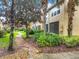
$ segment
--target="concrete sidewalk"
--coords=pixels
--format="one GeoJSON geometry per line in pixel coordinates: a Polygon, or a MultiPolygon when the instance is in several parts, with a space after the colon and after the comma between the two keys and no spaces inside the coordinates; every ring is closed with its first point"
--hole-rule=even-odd
{"type": "Polygon", "coordinates": [[[79,51],[77,52],[70,52],[60,53],[52,54],[48,54],[44,53],[36,55],[33,59],[79,59],[79,51]]]}

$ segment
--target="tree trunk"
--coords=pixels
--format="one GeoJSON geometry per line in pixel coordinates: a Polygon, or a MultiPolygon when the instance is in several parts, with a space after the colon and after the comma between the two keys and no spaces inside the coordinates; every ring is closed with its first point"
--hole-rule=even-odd
{"type": "Polygon", "coordinates": [[[72,35],[72,29],[73,25],[72,22],[72,18],[69,17],[68,24],[68,36],[71,37],[72,35]]]}
{"type": "Polygon", "coordinates": [[[75,0],[69,0],[68,7],[68,35],[69,37],[72,36],[72,32],[73,28],[72,30],[73,26],[73,19],[75,8],[75,0]]]}
{"type": "Polygon", "coordinates": [[[26,24],[26,38],[29,38],[29,33],[28,24],[26,22],[25,26],[26,24]]]}
{"type": "Polygon", "coordinates": [[[43,17],[43,20],[44,32],[46,32],[46,16],[47,4],[47,0],[42,0],[42,6],[41,13],[43,17]]]}
{"type": "Polygon", "coordinates": [[[13,30],[14,32],[14,27],[11,27],[10,34],[10,39],[9,44],[8,51],[13,51],[14,49],[13,48],[13,44],[14,34],[13,30]]]}
{"type": "Polygon", "coordinates": [[[45,16],[47,15],[42,16],[44,17],[44,21],[43,24],[44,28],[44,32],[46,32],[46,21],[45,16]]]}
{"type": "Polygon", "coordinates": [[[13,50],[13,45],[14,33],[14,0],[12,0],[11,13],[10,24],[11,28],[10,31],[10,39],[9,44],[8,51],[13,51],[14,49],[13,50]]]}

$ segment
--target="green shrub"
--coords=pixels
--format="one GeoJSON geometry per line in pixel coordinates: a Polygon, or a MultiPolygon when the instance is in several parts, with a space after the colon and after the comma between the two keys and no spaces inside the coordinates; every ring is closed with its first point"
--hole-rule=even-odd
{"type": "Polygon", "coordinates": [[[48,37],[47,40],[48,44],[49,42],[49,46],[57,46],[61,45],[63,41],[62,42],[62,38],[58,35],[54,34],[50,34],[46,36],[48,37]]]}
{"type": "Polygon", "coordinates": [[[1,39],[4,35],[4,31],[2,30],[0,30],[0,37],[1,39]]]}
{"type": "Polygon", "coordinates": [[[36,42],[37,42],[39,46],[58,46],[62,44],[62,38],[58,35],[54,34],[50,34],[42,32],[40,33],[36,33],[35,36],[36,42]]]}
{"type": "Polygon", "coordinates": [[[35,33],[33,36],[35,40],[36,39],[37,40],[39,38],[40,34],[39,33],[35,33]]]}
{"type": "Polygon", "coordinates": [[[68,47],[74,47],[78,45],[79,45],[79,37],[75,36],[70,37],[66,36],[60,36],[56,34],[52,34],[41,32],[39,33],[35,33],[34,38],[35,36],[35,40],[39,46],[43,47],[46,46],[59,46],[64,44],[65,45],[68,47]]]}
{"type": "Polygon", "coordinates": [[[41,35],[43,35],[43,33],[41,32],[39,33],[35,33],[33,36],[35,42],[38,40],[41,35]]]}
{"type": "Polygon", "coordinates": [[[30,29],[29,34],[31,34],[31,35],[35,33],[32,29],[31,31],[30,29]]]}
{"type": "Polygon", "coordinates": [[[22,33],[22,37],[25,39],[27,36],[25,31],[20,32],[22,33]]]}
{"type": "Polygon", "coordinates": [[[36,29],[32,29],[34,33],[40,33],[45,31],[38,29],[40,30],[36,29]]]}
{"type": "Polygon", "coordinates": [[[66,37],[62,38],[64,39],[64,44],[68,47],[74,47],[78,45],[79,45],[79,37],[66,37]]]}
{"type": "Polygon", "coordinates": [[[6,33],[10,33],[10,28],[8,28],[7,30],[6,28],[6,33]]]}
{"type": "Polygon", "coordinates": [[[42,34],[42,36],[41,34],[37,40],[38,45],[42,47],[49,45],[48,44],[48,42],[46,40],[47,38],[45,34],[42,34]]]}
{"type": "Polygon", "coordinates": [[[44,31],[41,30],[37,30],[36,33],[40,33],[44,31]]]}

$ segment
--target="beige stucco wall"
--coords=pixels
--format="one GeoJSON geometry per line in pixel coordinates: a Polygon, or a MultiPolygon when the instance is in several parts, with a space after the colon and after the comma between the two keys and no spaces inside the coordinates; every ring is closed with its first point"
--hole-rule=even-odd
{"type": "Polygon", "coordinates": [[[65,3],[60,6],[61,13],[60,13],[59,26],[59,33],[62,35],[67,35],[68,23],[68,18],[67,7],[67,3],[65,3]]]}
{"type": "Polygon", "coordinates": [[[75,8],[76,10],[74,14],[74,15],[73,19],[74,17],[73,22],[73,33],[72,31],[73,35],[79,35],[79,6],[76,6],[75,8]]]}
{"type": "Polygon", "coordinates": [[[30,29],[33,29],[33,27],[37,27],[40,26],[40,30],[43,30],[43,23],[37,22],[33,23],[32,21],[30,24],[30,29]]]}

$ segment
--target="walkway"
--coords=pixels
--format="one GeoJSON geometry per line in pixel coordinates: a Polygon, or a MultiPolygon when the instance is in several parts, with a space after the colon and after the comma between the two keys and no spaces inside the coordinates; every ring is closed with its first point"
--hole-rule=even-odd
{"type": "Polygon", "coordinates": [[[20,35],[18,35],[15,41],[17,43],[15,44],[19,46],[18,47],[26,50],[27,52],[27,49],[29,54],[28,59],[33,59],[33,56],[38,55],[36,54],[40,51],[37,49],[27,42],[26,43],[22,37],[21,36],[21,32],[20,35]]]}
{"type": "Polygon", "coordinates": [[[66,53],[61,53],[51,54],[47,54],[45,53],[39,54],[32,59],[79,59],[79,52],[68,52],[66,53]]]}

